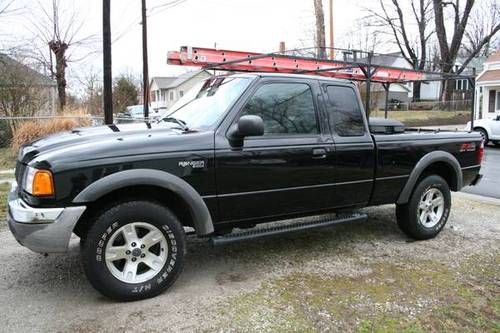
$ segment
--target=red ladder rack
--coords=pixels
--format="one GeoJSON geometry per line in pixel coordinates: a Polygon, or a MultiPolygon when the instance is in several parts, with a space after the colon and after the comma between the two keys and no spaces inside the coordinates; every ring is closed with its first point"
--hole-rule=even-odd
{"type": "Polygon", "coordinates": [[[431,78],[423,72],[407,69],[383,66],[359,61],[324,60],[274,53],[266,54],[240,51],[220,50],[208,48],[191,47],[183,46],[180,51],[168,51],[167,60],[168,64],[199,67],[199,68],[233,71],[308,74],[362,81],[367,80],[368,73],[372,73],[370,78],[371,82],[388,83],[416,81],[423,81],[431,78]]]}

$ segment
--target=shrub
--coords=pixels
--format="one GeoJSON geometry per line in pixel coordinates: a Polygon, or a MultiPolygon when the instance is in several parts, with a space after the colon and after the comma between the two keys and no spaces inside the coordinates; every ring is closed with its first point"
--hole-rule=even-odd
{"type": "Polygon", "coordinates": [[[49,135],[66,131],[69,131],[77,127],[81,127],[90,126],[91,122],[89,118],[82,118],[83,115],[65,114],[66,117],[71,116],[75,116],[75,118],[58,118],[46,120],[38,120],[25,122],[17,127],[13,134],[11,145],[11,149],[15,154],[22,145],[26,144],[49,135]]]}

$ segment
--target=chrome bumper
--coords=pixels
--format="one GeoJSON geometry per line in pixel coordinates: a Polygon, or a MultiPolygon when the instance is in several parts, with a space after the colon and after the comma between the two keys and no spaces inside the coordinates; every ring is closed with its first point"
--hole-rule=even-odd
{"type": "Polygon", "coordinates": [[[43,253],[66,252],[71,235],[76,224],[86,208],[85,206],[70,207],[62,208],[35,208],[31,207],[18,197],[17,184],[14,182],[8,197],[8,225],[13,235],[20,244],[35,252],[43,253]]]}

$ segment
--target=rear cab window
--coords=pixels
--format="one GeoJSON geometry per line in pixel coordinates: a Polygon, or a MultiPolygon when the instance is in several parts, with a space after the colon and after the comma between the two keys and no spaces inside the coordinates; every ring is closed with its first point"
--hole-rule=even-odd
{"type": "Polygon", "coordinates": [[[366,130],[362,113],[358,98],[354,88],[349,86],[333,85],[326,85],[327,97],[326,107],[327,111],[329,124],[333,134],[343,137],[358,137],[366,135],[366,130]]]}

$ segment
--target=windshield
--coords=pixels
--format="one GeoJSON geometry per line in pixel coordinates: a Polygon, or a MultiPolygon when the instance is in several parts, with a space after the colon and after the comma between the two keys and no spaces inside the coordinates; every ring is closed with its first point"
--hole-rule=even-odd
{"type": "Polygon", "coordinates": [[[173,123],[178,125],[181,124],[187,129],[193,130],[200,129],[211,129],[221,118],[229,107],[242,93],[248,86],[251,80],[249,78],[233,77],[215,77],[201,82],[195,86],[190,90],[160,117],[161,121],[173,123]]]}

